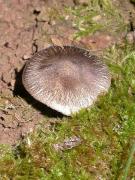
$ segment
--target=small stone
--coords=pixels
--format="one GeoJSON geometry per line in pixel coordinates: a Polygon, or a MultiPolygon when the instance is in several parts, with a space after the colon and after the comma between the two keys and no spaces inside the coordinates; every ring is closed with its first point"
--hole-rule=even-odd
{"type": "Polygon", "coordinates": [[[65,20],[68,20],[69,19],[69,15],[67,15],[66,17],[65,15],[65,20]]]}
{"type": "Polygon", "coordinates": [[[30,55],[24,54],[26,55],[23,55],[22,59],[25,60],[26,60],[30,59],[30,55]]]}
{"type": "Polygon", "coordinates": [[[66,139],[61,143],[54,144],[54,149],[57,151],[61,151],[71,149],[81,144],[82,140],[78,137],[74,136],[66,139]]]}
{"type": "Polygon", "coordinates": [[[101,15],[96,15],[98,16],[95,16],[91,19],[96,22],[100,20],[101,20],[101,15]]]}
{"type": "Polygon", "coordinates": [[[11,88],[13,91],[15,84],[16,81],[12,79],[10,83],[11,84],[11,88]]]}
{"type": "Polygon", "coordinates": [[[56,21],[54,20],[53,20],[50,22],[52,26],[56,25],[56,21]]]}

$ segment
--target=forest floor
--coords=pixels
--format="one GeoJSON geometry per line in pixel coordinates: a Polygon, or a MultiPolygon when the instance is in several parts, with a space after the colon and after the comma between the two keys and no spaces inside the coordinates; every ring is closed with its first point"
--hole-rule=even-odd
{"type": "Polygon", "coordinates": [[[135,179],[135,161],[133,161],[129,169],[130,162],[134,157],[132,153],[135,145],[135,79],[135,1],[111,0],[58,0],[11,0],[0,0],[0,5],[1,9],[0,16],[0,110],[0,179],[101,179],[124,179],[128,175],[128,179],[135,179]],[[109,92],[104,96],[99,98],[92,108],[85,109],[76,114],[71,117],[66,117],[54,111],[33,99],[26,91],[23,86],[21,78],[24,65],[34,53],[51,45],[74,45],[91,50],[95,54],[101,57],[108,66],[110,70],[112,81],[109,92]]]}

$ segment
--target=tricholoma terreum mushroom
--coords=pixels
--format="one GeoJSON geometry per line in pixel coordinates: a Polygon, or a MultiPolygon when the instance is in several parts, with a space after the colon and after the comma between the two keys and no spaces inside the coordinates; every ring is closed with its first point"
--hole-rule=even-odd
{"type": "Polygon", "coordinates": [[[90,52],[84,49],[72,46],[62,46],[64,47],[56,46],[50,46],[50,47],[40,51],[37,53],[27,62],[23,72],[22,80],[25,87],[28,92],[36,99],[46,105],[57,111],[70,116],[71,114],[76,112],[83,108],[88,107],[94,103],[100,93],[104,92],[108,92],[107,91],[110,85],[110,78],[107,67],[101,60],[90,52]]]}

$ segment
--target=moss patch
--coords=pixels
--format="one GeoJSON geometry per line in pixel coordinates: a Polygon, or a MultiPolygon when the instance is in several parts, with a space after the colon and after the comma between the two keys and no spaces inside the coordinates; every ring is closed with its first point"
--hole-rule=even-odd
{"type": "Polygon", "coordinates": [[[98,31],[104,31],[108,32],[112,34],[116,34],[125,30],[126,29],[126,25],[120,13],[116,8],[113,3],[109,0],[102,0],[104,1],[98,0],[90,0],[87,6],[85,8],[83,5],[79,5],[73,8],[67,8],[67,12],[72,18],[73,27],[76,28],[77,31],[75,37],[78,38],[91,34],[92,34],[98,31]]]}
{"type": "MultiPolygon", "coordinates": [[[[128,45],[126,41],[121,44],[112,46],[104,52],[104,60],[110,68],[112,79],[110,90],[105,96],[99,97],[98,101],[89,109],[84,109],[70,118],[56,118],[56,119],[44,117],[37,130],[26,137],[20,144],[15,147],[0,145],[0,179],[48,179],[77,179],[121,179],[127,176],[131,178],[135,177],[135,162],[133,161],[134,153],[131,148],[134,143],[135,131],[135,50],[133,45],[128,45]],[[54,144],[63,142],[65,139],[76,136],[81,139],[81,143],[76,147],[69,149],[65,149],[58,151],[54,148],[54,144]],[[127,174],[124,174],[126,169],[127,174]]],[[[93,32],[111,29],[115,32],[123,27],[123,20],[109,0],[99,1],[90,0],[88,7],[80,6],[80,5],[74,8],[68,9],[69,16],[72,14],[74,18],[73,23],[77,31],[76,37],[81,37],[93,32]],[[99,15],[103,19],[102,23],[97,21],[99,15]],[[113,18],[117,16],[118,20],[113,18]]],[[[51,16],[52,20],[55,17],[51,16]]]]}

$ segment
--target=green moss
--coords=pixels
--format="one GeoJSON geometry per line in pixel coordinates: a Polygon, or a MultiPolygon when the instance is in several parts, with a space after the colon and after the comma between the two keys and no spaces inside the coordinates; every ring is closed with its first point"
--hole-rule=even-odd
{"type": "Polygon", "coordinates": [[[73,17],[72,22],[73,20],[73,25],[77,30],[77,32],[75,36],[77,38],[91,34],[92,34],[98,31],[105,31],[113,34],[117,34],[119,32],[125,31],[126,29],[126,23],[125,25],[124,20],[122,17],[120,13],[112,3],[112,1],[110,0],[90,0],[88,4],[89,5],[85,7],[82,5],[77,6],[74,8],[68,8],[67,11],[68,14],[73,17]]]}
{"type": "MultiPolygon", "coordinates": [[[[133,161],[133,153],[130,153],[133,142],[134,144],[135,130],[135,50],[132,45],[128,45],[125,41],[123,44],[113,46],[104,52],[104,60],[107,64],[110,70],[112,78],[111,86],[108,93],[104,96],[99,97],[98,101],[90,109],[83,109],[78,113],[69,118],[55,119],[44,118],[42,123],[39,127],[37,131],[26,137],[17,147],[13,148],[6,146],[0,146],[0,179],[16,179],[20,180],[25,179],[48,179],[46,180],[55,179],[74,179],[78,180],[91,179],[121,179],[125,176],[128,174],[129,178],[135,177],[135,162],[133,161]],[[55,151],[54,144],[63,142],[64,140],[77,135],[82,140],[81,144],[71,149],[66,149],[62,151],[55,151]],[[126,175],[124,175],[125,169],[126,169],[126,175]],[[129,164],[129,159],[130,161],[130,167],[129,164]]],[[[102,16],[104,11],[107,18],[107,23],[111,24],[110,29],[115,23],[111,19],[116,12],[109,0],[103,1],[90,1],[88,7],[79,6],[74,9],[70,9],[73,14],[74,14],[76,25],[74,26],[78,28],[78,32],[77,36],[81,36],[91,32],[94,32],[100,29],[96,24],[92,24],[90,27],[92,18],[98,15],[102,16]],[[79,28],[83,26],[84,30],[79,28]],[[89,29],[92,27],[94,30],[89,29]]],[[[118,22],[118,29],[121,25],[118,22]]],[[[117,20],[121,23],[122,21],[117,20]]]]}

